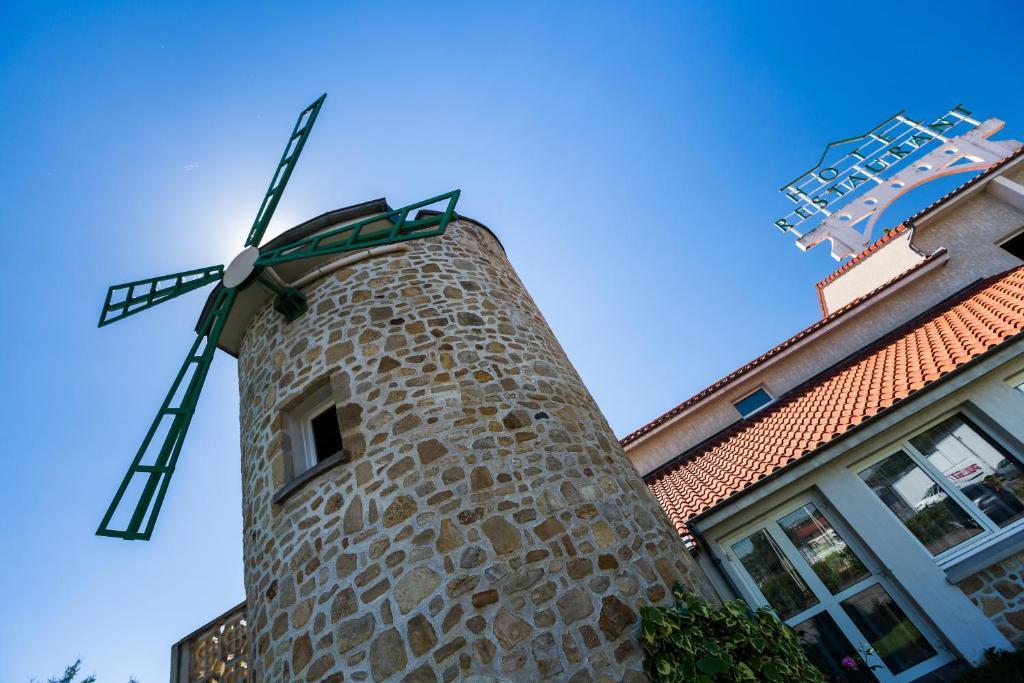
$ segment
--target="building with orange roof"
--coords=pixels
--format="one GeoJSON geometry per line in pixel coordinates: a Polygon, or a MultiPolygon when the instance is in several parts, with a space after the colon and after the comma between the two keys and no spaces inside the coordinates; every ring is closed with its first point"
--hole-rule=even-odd
{"type": "Polygon", "coordinates": [[[1024,646],[1024,150],[1014,141],[1003,141],[1005,153],[951,193],[901,223],[852,257],[816,286],[823,318],[620,440],[629,457],[721,594],[770,608],[798,632],[813,661],[834,680],[858,680],[841,664],[844,656],[860,657],[871,669],[859,673],[883,681],[952,680],[958,670],[982,662],[988,649],[1007,650],[1024,646]]]}

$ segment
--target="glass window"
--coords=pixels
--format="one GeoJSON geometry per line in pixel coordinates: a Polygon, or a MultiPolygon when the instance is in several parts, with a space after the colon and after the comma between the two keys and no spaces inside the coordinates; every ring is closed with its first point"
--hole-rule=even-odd
{"type": "Polygon", "coordinates": [[[829,612],[821,612],[793,627],[800,643],[812,664],[824,673],[828,681],[850,683],[863,681],[871,682],[878,681],[866,664],[855,664],[860,655],[836,624],[829,612]],[[848,662],[853,661],[856,668],[844,664],[844,659],[848,662]]]}
{"type": "Polygon", "coordinates": [[[1004,242],[999,246],[1012,255],[1019,259],[1024,260],[1024,232],[1004,242]]]}
{"type": "Polygon", "coordinates": [[[869,577],[870,573],[853,551],[813,503],[808,503],[778,521],[783,531],[831,593],[835,594],[856,583],[869,577]]]}
{"type": "Polygon", "coordinates": [[[982,532],[982,527],[971,517],[920,467],[902,450],[861,471],[859,475],[874,492],[934,556],[982,532]]]}
{"type": "Polygon", "coordinates": [[[336,406],[332,405],[325,410],[313,417],[310,422],[315,450],[316,462],[320,462],[342,450],[342,438],[340,432],[337,415],[336,406]]]}
{"type": "Polygon", "coordinates": [[[759,389],[734,404],[739,413],[745,418],[773,401],[769,393],[763,388],[759,389]]]}
{"type": "Polygon", "coordinates": [[[889,669],[896,675],[934,656],[936,652],[899,606],[892,599],[881,585],[875,584],[841,603],[844,610],[889,669]]]}
{"type": "Polygon", "coordinates": [[[783,620],[787,619],[818,603],[818,601],[788,559],[781,554],[775,542],[765,530],[761,529],[750,536],[733,545],[732,549],[759,589],[771,606],[783,620]]]}
{"type": "Polygon", "coordinates": [[[1024,471],[1016,460],[986,436],[964,416],[956,415],[910,440],[911,444],[954,486],[958,489],[998,526],[1005,526],[1024,516],[1024,471]]]}

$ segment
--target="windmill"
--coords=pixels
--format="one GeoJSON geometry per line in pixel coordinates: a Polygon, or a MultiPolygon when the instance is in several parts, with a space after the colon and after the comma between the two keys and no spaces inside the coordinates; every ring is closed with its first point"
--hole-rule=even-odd
{"type": "Polygon", "coordinates": [[[306,313],[307,303],[301,291],[283,280],[274,270],[274,266],[443,234],[454,213],[459,194],[457,190],[381,214],[329,229],[287,244],[259,246],[327,94],[323,95],[300,113],[240,253],[229,264],[206,267],[109,287],[99,320],[100,328],[212,283],[219,283],[196,330],[197,336],[97,530],[97,535],[133,540],[148,540],[151,535],[221,335],[239,293],[252,286],[262,286],[274,294],[273,308],[290,323],[306,313]],[[112,520],[131,490],[137,502],[124,528],[112,528],[112,520]],[[446,201],[444,211],[419,211],[446,201]]]}

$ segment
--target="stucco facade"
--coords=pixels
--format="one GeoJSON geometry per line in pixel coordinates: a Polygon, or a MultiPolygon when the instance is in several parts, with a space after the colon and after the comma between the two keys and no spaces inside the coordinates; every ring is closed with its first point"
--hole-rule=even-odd
{"type": "Polygon", "coordinates": [[[642,679],[642,656],[636,637],[638,605],[665,602],[677,580],[713,601],[716,595],[620,448],[607,423],[509,263],[498,241],[478,224],[460,218],[443,237],[413,242],[405,252],[367,259],[334,272],[306,289],[310,312],[289,325],[267,305],[249,322],[239,354],[245,575],[252,673],[257,681],[334,681],[533,680],[612,681],[642,679]],[[352,459],[320,474],[277,504],[273,499],[292,476],[288,414],[309,392],[326,388],[336,406],[345,447],[352,459]]]}

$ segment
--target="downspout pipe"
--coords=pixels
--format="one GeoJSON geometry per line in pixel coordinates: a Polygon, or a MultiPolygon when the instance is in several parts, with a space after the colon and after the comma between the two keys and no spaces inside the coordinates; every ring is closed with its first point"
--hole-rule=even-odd
{"type": "Polygon", "coordinates": [[[691,526],[689,531],[699,547],[705,550],[711,560],[717,574],[736,598],[742,598],[742,594],[739,590],[727,571],[725,570],[723,561],[719,558],[713,547],[709,544],[701,532],[691,526]]]}

